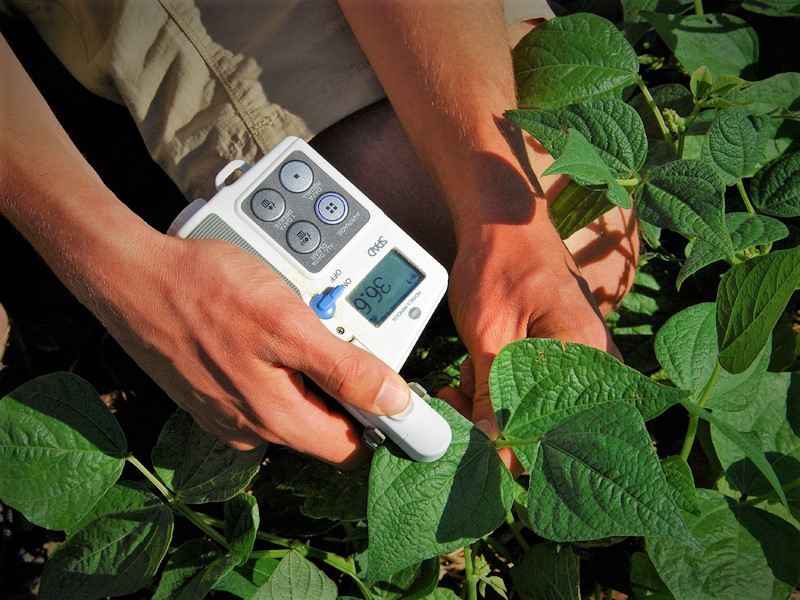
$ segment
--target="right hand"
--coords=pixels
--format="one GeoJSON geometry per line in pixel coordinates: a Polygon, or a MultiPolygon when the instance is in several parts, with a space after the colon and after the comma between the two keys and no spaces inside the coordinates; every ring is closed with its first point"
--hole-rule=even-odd
{"type": "Polygon", "coordinates": [[[330,396],[373,414],[393,414],[402,410],[410,399],[408,386],[397,373],[376,357],[333,336],[318,318],[269,266],[236,246],[216,240],[193,240],[158,236],[143,253],[140,245],[130,277],[120,278],[114,292],[103,295],[115,304],[105,309],[105,324],[123,348],[179,406],[191,414],[203,429],[215,434],[234,449],[247,450],[267,441],[286,445],[334,464],[353,467],[364,459],[368,452],[360,441],[361,427],[342,412],[329,409],[322,397],[307,386],[304,374],[330,396]]]}

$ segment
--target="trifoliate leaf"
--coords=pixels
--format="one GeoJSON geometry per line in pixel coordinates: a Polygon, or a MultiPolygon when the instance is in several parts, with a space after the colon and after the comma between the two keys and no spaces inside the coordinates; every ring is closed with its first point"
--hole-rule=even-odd
{"type": "Polygon", "coordinates": [[[800,216],[800,152],[793,152],[782,156],[774,160],[759,170],[751,180],[750,189],[750,197],[754,205],[760,210],[768,214],[780,217],[795,217],[800,216]]]}

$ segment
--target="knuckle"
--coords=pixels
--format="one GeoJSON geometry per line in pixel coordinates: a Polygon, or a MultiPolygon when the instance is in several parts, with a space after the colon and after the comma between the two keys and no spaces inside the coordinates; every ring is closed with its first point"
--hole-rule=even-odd
{"type": "Polygon", "coordinates": [[[357,382],[362,383],[368,380],[369,374],[364,362],[357,357],[351,354],[347,354],[339,357],[331,363],[331,369],[324,373],[324,380],[323,385],[328,391],[335,392],[343,392],[352,387],[353,382],[357,382]]]}

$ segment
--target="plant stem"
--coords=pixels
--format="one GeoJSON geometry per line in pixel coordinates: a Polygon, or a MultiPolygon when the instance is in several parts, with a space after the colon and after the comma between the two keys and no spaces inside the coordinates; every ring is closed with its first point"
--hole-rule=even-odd
{"type": "MultiPolygon", "coordinates": [[[[769,492],[760,496],[754,497],[740,503],[743,505],[756,505],[764,501],[777,497],[777,493],[774,489],[769,492]]],[[[786,492],[799,488],[800,488],[800,478],[797,478],[786,485],[782,485],[782,489],[786,492]]]]}
{"type": "Polygon", "coordinates": [[[747,212],[752,215],[756,213],[756,212],[750,200],[743,183],[741,179],[736,182],[736,186],[745,205],[747,212]]]}
{"type": "Polygon", "coordinates": [[[509,511],[505,518],[506,522],[514,537],[521,547],[526,551],[529,549],[529,545],[523,537],[519,528],[519,526],[515,519],[512,511],[509,511]]]}
{"type": "Polygon", "coordinates": [[[174,510],[189,520],[209,537],[226,549],[230,548],[228,541],[215,529],[207,524],[203,515],[194,511],[186,505],[179,501],[174,501],[173,506],[174,510]]]}
{"type": "Polygon", "coordinates": [[[694,6],[695,14],[700,16],[704,15],[704,10],[702,0],[694,0],[694,6]]]}
{"type": "MultiPolygon", "coordinates": [[[[372,594],[356,573],[355,566],[352,558],[346,558],[334,553],[320,550],[299,541],[267,533],[259,530],[256,534],[257,539],[283,547],[283,549],[261,550],[251,552],[250,557],[267,557],[280,558],[293,550],[304,556],[321,561],[353,579],[353,580],[367,600],[372,600],[372,594]]],[[[224,527],[224,522],[208,515],[196,513],[208,525],[220,528],[224,527]]]]}
{"type": "Polygon", "coordinates": [[[477,583],[474,577],[472,551],[471,547],[468,545],[464,547],[465,567],[465,583],[467,591],[467,596],[468,600],[477,600],[477,583]]]}
{"type": "Polygon", "coordinates": [[[637,75],[636,79],[636,83],[643,95],[647,104],[655,116],[663,136],[666,141],[674,146],[675,143],[659,109],[643,80],[642,77],[637,75]]]}
{"type": "Polygon", "coordinates": [[[175,497],[173,493],[148,469],[134,456],[130,455],[126,456],[126,460],[140,471],[159,491],[169,502],[173,501],[175,497]]]}
{"type": "MultiPolygon", "coordinates": [[[[699,419],[697,416],[691,416],[681,452],[681,457],[687,461],[695,439],[697,431],[699,419]]],[[[721,365],[717,359],[713,372],[705,386],[697,403],[698,407],[702,408],[705,404],[710,396],[712,390],[721,371],[721,365]]]]}

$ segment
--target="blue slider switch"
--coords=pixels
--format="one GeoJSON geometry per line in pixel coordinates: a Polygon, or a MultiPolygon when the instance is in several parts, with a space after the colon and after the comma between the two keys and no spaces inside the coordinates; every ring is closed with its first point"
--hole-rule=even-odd
{"type": "Polygon", "coordinates": [[[310,306],[317,316],[321,319],[329,319],[333,317],[336,309],[336,301],[344,293],[344,286],[338,285],[328,291],[314,296],[310,302],[310,306]]]}

